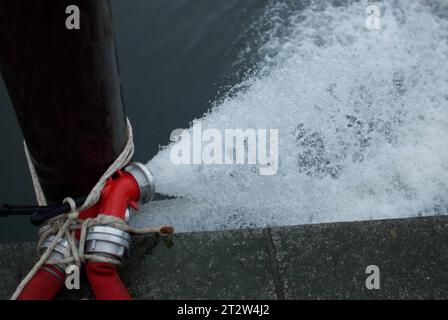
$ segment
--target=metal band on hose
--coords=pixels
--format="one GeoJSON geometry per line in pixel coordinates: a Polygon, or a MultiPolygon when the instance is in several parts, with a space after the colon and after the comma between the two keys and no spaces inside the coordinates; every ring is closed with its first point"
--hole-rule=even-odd
{"type": "MultiPolygon", "coordinates": [[[[65,238],[61,238],[57,241],[56,245],[50,253],[46,261],[58,262],[56,261],[61,261],[66,258],[66,257],[70,252],[69,242],[65,238]]],[[[43,241],[41,245],[38,249],[40,255],[44,254],[46,250],[50,247],[56,235],[50,235],[43,241]]],[[[61,270],[63,272],[65,272],[66,264],[55,264],[54,266],[61,270]]]]}
{"type": "Polygon", "coordinates": [[[100,256],[122,259],[126,251],[130,247],[131,237],[129,233],[120,229],[108,226],[93,226],[88,229],[86,237],[85,253],[89,254],[100,255],[100,256]]]}

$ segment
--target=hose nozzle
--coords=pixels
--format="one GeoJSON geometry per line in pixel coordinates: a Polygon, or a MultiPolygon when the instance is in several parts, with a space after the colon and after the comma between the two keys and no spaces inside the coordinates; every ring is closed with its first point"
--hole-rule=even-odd
{"type": "Polygon", "coordinates": [[[144,164],[136,162],[131,162],[123,171],[130,174],[134,177],[138,184],[140,189],[140,193],[139,202],[140,204],[144,204],[148,203],[153,200],[156,193],[155,180],[152,174],[148,168],[144,164]]]}

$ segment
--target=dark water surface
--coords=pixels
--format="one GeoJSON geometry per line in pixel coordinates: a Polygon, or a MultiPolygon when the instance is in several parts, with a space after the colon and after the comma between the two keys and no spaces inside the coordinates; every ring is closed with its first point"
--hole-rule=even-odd
{"type": "MultiPolygon", "coordinates": [[[[112,4],[115,22],[122,83],[127,113],[133,124],[136,144],[136,159],[145,163],[158,152],[159,146],[167,144],[171,131],[175,128],[185,128],[192,119],[200,116],[209,109],[213,102],[220,98],[234,85],[240,82],[246,71],[251,67],[251,63],[236,63],[251,34],[250,29],[252,23],[263,11],[269,0],[178,0],[174,1],[158,0],[113,0],[112,4]]],[[[35,204],[34,194],[23,150],[21,133],[6,90],[0,79],[0,132],[1,136],[0,203],[35,204]]],[[[36,230],[30,224],[27,218],[12,217],[0,220],[0,243],[11,242],[35,240],[36,230]]]]}

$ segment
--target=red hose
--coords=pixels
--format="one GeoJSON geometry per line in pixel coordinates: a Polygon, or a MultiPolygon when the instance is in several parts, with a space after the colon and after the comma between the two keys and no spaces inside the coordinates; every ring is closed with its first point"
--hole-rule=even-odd
{"type": "Polygon", "coordinates": [[[37,271],[35,275],[25,287],[22,291],[17,300],[52,300],[56,295],[62,286],[65,275],[63,272],[55,267],[47,265],[37,271]]]}
{"type": "Polygon", "coordinates": [[[96,300],[131,300],[132,298],[127,290],[118,274],[117,268],[114,264],[99,262],[88,262],[86,268],[87,276],[96,300]]]}
{"type": "MultiPolygon", "coordinates": [[[[139,186],[134,177],[130,174],[119,171],[115,179],[110,179],[102,191],[101,200],[94,206],[84,211],[79,215],[80,219],[94,218],[100,213],[114,216],[119,218],[124,219],[126,208],[130,205],[135,206],[140,194],[139,186]]],[[[88,279],[95,297],[98,300],[128,300],[132,299],[128,291],[119,277],[117,268],[114,264],[98,262],[87,262],[86,269],[88,279]]],[[[17,299],[24,300],[49,300],[54,298],[61,287],[65,278],[65,274],[53,266],[45,266],[39,270],[27,285],[17,299]],[[56,273],[60,279],[55,275],[56,273]]],[[[79,231],[76,236],[79,237],[79,231]]]]}

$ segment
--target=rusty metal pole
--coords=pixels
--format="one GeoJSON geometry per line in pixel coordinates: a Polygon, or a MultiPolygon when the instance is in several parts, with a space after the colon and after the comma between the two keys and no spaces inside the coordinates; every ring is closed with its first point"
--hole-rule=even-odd
{"type": "Polygon", "coordinates": [[[107,168],[124,148],[127,137],[126,122],[119,81],[119,74],[110,5],[109,0],[0,0],[0,69],[11,99],[40,181],[49,203],[57,203],[67,196],[75,197],[86,195],[107,168]],[[66,8],[71,5],[76,5],[80,10],[80,29],[66,29],[66,19],[71,15],[66,13],[66,8]]]}

